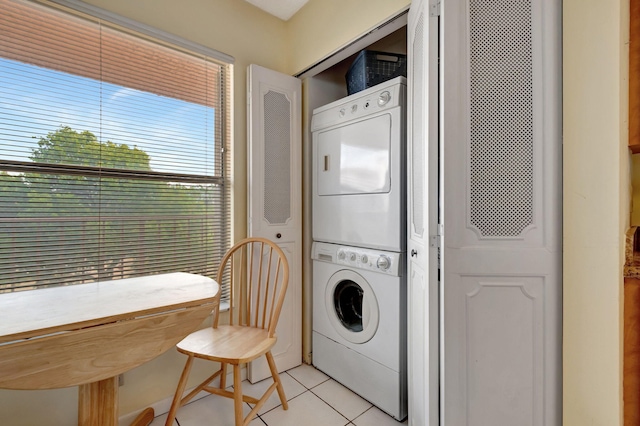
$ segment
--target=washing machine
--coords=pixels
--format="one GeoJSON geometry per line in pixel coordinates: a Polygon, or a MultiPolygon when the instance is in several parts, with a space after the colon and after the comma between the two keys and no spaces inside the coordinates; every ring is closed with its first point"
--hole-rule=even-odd
{"type": "Polygon", "coordinates": [[[312,251],[313,265],[313,365],[398,420],[404,419],[407,414],[406,336],[406,275],[402,253],[320,242],[314,242],[312,251]]]}

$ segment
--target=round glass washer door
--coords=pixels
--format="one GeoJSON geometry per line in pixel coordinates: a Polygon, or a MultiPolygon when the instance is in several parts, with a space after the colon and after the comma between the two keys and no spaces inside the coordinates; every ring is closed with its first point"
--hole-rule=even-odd
{"type": "Polygon", "coordinates": [[[370,340],[376,333],[379,321],[379,310],[377,300],[371,286],[362,276],[351,270],[341,270],[332,275],[327,284],[325,294],[325,305],[330,323],[340,336],[352,343],[364,343],[370,340]]]}

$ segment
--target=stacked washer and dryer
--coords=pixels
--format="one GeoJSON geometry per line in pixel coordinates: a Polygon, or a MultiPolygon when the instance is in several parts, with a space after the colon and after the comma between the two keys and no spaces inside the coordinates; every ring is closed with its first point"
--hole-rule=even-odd
{"type": "Polygon", "coordinates": [[[313,236],[313,365],[398,420],[407,416],[406,307],[406,150],[406,78],[398,77],[314,110],[312,120],[313,166],[312,170],[313,236]]]}

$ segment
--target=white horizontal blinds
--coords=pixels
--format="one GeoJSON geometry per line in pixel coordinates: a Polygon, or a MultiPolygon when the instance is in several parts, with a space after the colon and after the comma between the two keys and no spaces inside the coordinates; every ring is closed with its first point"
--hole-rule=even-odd
{"type": "Polygon", "coordinates": [[[159,44],[90,17],[79,16],[26,1],[0,0],[0,201],[0,291],[78,283],[176,271],[199,273],[212,277],[230,241],[229,162],[224,159],[230,148],[228,92],[228,64],[159,44]]]}

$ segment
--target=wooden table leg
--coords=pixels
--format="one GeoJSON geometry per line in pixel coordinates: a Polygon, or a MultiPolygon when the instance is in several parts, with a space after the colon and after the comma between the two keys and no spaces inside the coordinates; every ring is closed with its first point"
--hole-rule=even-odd
{"type": "Polygon", "coordinates": [[[118,377],[114,377],[103,380],[79,386],[78,423],[79,426],[118,426],[118,377]]]}

